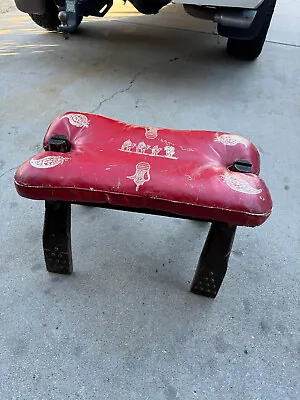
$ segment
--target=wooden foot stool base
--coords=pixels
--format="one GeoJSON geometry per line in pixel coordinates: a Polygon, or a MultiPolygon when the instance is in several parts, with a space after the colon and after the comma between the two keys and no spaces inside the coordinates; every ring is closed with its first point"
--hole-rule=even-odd
{"type": "Polygon", "coordinates": [[[191,292],[214,298],[217,294],[225,275],[237,226],[259,226],[268,218],[272,209],[271,196],[263,180],[258,176],[260,167],[259,153],[254,145],[243,137],[224,133],[205,131],[182,131],[134,126],[98,115],[72,112],[58,117],[50,126],[44,139],[45,152],[37,154],[22,165],[15,174],[15,186],[21,196],[46,202],[43,242],[47,271],[66,274],[72,273],[71,235],[71,204],[89,204],[94,206],[184,218],[211,221],[211,227],[199,260],[191,288],[191,292]]]}

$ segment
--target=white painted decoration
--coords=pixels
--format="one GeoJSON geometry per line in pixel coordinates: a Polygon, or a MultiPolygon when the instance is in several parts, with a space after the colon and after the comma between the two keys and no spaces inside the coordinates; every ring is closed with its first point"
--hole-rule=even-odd
{"type": "Polygon", "coordinates": [[[132,148],[133,148],[137,145],[134,143],[129,139],[125,141],[122,145],[120,150],[122,151],[131,152],[132,148]]]}
{"type": "Polygon", "coordinates": [[[161,148],[157,145],[156,145],[152,147],[151,151],[151,155],[154,156],[158,156],[160,152],[162,149],[163,148],[161,148]]]}
{"type": "Polygon", "coordinates": [[[217,142],[219,142],[226,146],[234,146],[238,144],[242,144],[246,147],[249,142],[247,140],[237,135],[224,134],[220,135],[217,134],[217,135],[214,141],[217,142]]]}
{"type": "Polygon", "coordinates": [[[145,127],[145,135],[147,139],[153,139],[157,138],[158,134],[158,129],[156,128],[149,127],[145,127]]]}
{"type": "Polygon", "coordinates": [[[239,192],[247,194],[252,194],[252,195],[261,193],[263,189],[257,189],[251,186],[247,181],[236,175],[231,173],[225,173],[223,176],[224,180],[229,187],[233,190],[239,192]]]}
{"type": "Polygon", "coordinates": [[[66,157],[60,156],[46,156],[40,159],[36,159],[32,158],[30,161],[30,163],[32,167],[41,169],[48,168],[52,168],[62,164],[67,161],[71,159],[66,157]]]}
{"type": "Polygon", "coordinates": [[[147,162],[139,162],[136,166],[136,170],[134,175],[130,176],[127,176],[127,178],[133,180],[136,185],[136,189],[137,193],[139,191],[139,187],[145,183],[146,182],[150,181],[151,177],[150,176],[150,169],[151,167],[149,163],[147,162]]]}
{"type": "Polygon", "coordinates": [[[132,139],[126,139],[121,146],[122,147],[117,150],[129,153],[149,156],[156,157],[167,158],[175,160],[179,159],[178,158],[175,153],[175,146],[168,144],[164,147],[163,148],[156,145],[152,147],[144,142],[144,141],[139,142],[137,145],[130,140],[132,139]],[[163,149],[165,153],[160,153],[163,149]]]}
{"type": "Polygon", "coordinates": [[[72,125],[79,128],[86,128],[89,126],[89,122],[90,122],[86,115],[77,113],[71,113],[66,115],[63,117],[68,118],[68,119],[71,125],[72,125]]]}
{"type": "Polygon", "coordinates": [[[166,153],[166,157],[169,158],[176,158],[175,155],[175,147],[173,146],[165,146],[164,149],[166,153]]]}
{"type": "Polygon", "coordinates": [[[136,149],[136,153],[140,153],[144,154],[146,150],[147,150],[151,147],[150,145],[146,145],[146,143],[145,142],[141,142],[137,145],[136,149]]]}

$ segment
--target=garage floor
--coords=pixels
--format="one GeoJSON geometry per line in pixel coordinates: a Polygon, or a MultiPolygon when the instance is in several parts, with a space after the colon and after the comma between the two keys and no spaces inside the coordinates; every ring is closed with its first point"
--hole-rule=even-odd
{"type": "Polygon", "coordinates": [[[297,0],[280,0],[262,56],[254,64],[229,59],[224,51],[225,41],[212,34],[214,26],[186,16],[180,7],[173,6],[154,17],[139,16],[130,6],[118,4],[105,20],[87,19],[77,34],[66,42],[61,35],[46,32],[34,25],[26,15],[15,11],[0,15],[0,248],[0,327],[0,398],[4,400],[120,399],[187,400],[193,399],[300,400],[300,212],[299,158],[300,138],[300,6],[297,0]],[[43,136],[50,122],[58,115],[69,110],[92,111],[135,124],[233,132],[247,137],[259,147],[262,160],[262,174],[273,196],[274,210],[269,220],[258,229],[239,228],[227,276],[215,301],[191,294],[189,287],[208,226],[203,223],[102,210],[78,206],[73,208],[73,252],[75,273],[69,277],[45,273],[41,241],[44,204],[20,198],[13,187],[13,173],[21,163],[40,150],[43,136]]]}

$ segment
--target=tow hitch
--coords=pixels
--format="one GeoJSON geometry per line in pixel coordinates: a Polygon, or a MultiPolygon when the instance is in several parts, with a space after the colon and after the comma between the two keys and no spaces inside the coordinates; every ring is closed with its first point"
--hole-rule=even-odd
{"type": "Polygon", "coordinates": [[[69,39],[69,34],[78,26],[77,22],[78,16],[90,16],[102,17],[109,11],[113,4],[113,0],[96,0],[92,1],[88,0],[65,0],[65,7],[59,7],[59,12],[58,17],[61,23],[58,28],[58,31],[63,33],[65,39],[69,39]]]}

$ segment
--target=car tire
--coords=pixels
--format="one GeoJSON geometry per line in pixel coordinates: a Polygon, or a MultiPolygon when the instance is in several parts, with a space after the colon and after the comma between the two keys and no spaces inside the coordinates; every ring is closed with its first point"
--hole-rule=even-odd
{"type": "Polygon", "coordinates": [[[266,38],[274,11],[276,0],[266,0],[269,2],[267,11],[262,27],[257,35],[253,38],[249,40],[245,39],[241,39],[229,38],[227,44],[227,53],[231,56],[235,58],[246,60],[254,60],[261,54],[266,38]]]}
{"type": "MultiPolygon", "coordinates": [[[[34,22],[41,27],[47,30],[52,31],[56,31],[60,23],[58,16],[58,8],[55,3],[54,0],[46,0],[46,8],[45,13],[40,15],[36,14],[29,14],[29,15],[34,22]]],[[[78,27],[82,20],[82,16],[77,16],[76,27],[71,31],[73,32],[78,27]]]]}

